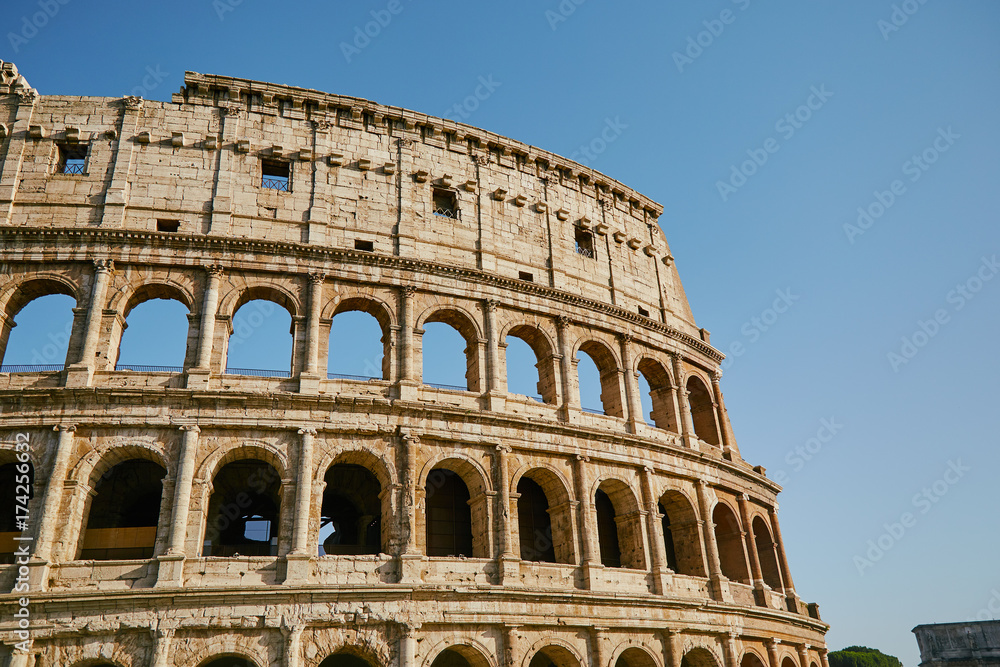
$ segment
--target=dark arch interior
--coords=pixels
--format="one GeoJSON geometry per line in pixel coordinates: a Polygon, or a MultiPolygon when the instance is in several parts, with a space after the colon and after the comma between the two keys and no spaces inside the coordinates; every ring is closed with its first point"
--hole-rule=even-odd
{"type": "Polygon", "coordinates": [[[781,576],[776,556],[775,546],[768,528],[762,518],[758,515],[752,523],[754,533],[755,547],[757,551],[763,578],[765,583],[774,590],[780,590],[782,586],[781,576]]]}
{"type": "Polygon", "coordinates": [[[442,651],[433,661],[431,667],[474,667],[467,658],[457,651],[449,648],[442,651]]]}
{"type": "Polygon", "coordinates": [[[742,659],[740,663],[740,667],[765,667],[763,663],[759,657],[752,653],[747,652],[742,659]]]}
{"type": "Polygon", "coordinates": [[[747,570],[746,557],[743,545],[742,531],[734,513],[728,506],[721,503],[716,506],[713,515],[713,519],[722,573],[730,580],[749,583],[749,574],[747,570]]]}
{"type": "Polygon", "coordinates": [[[429,473],[425,489],[426,525],[426,552],[428,556],[460,556],[473,557],[473,544],[471,510],[469,505],[470,495],[467,486],[458,474],[446,469],[436,468],[429,473]]]}
{"type": "Polygon", "coordinates": [[[94,493],[82,542],[80,558],[86,560],[141,559],[152,558],[162,497],[162,481],[167,471],[156,463],[143,459],[133,459],[116,465],[103,475],[94,486],[94,493]]]}
{"type": "Polygon", "coordinates": [[[0,466],[0,505],[5,509],[0,516],[0,564],[7,564],[14,563],[14,553],[19,544],[14,538],[20,536],[21,532],[17,523],[18,515],[16,508],[20,506],[26,507],[33,496],[34,484],[34,474],[32,462],[12,462],[0,466]]]}
{"type": "Polygon", "coordinates": [[[368,661],[352,653],[341,651],[328,656],[320,665],[320,667],[372,667],[368,661]]]}
{"type": "Polygon", "coordinates": [[[239,656],[225,656],[223,657],[215,658],[208,662],[204,663],[201,667],[257,667],[254,663],[249,660],[239,656]]]}
{"type": "Polygon", "coordinates": [[[658,503],[658,511],[662,516],[662,529],[664,538],[667,566],[675,572],[680,572],[678,565],[678,561],[673,533],[671,529],[670,516],[668,512],[664,507],[662,503],[658,503]]]}
{"type": "Polygon", "coordinates": [[[275,469],[265,462],[247,459],[226,464],[216,475],[213,482],[213,491],[209,504],[203,553],[207,556],[272,556],[277,554],[278,524],[280,505],[280,477],[275,469]]]}
{"type": "Polygon", "coordinates": [[[556,562],[550,516],[548,512],[549,502],[543,489],[536,481],[523,476],[516,487],[519,497],[517,501],[520,553],[522,560],[546,562],[556,562]]]}
{"type": "Polygon", "coordinates": [[[621,554],[617,524],[615,520],[616,513],[614,505],[608,495],[603,490],[597,489],[595,496],[595,503],[600,551],[600,556],[602,564],[608,567],[621,567],[621,554]]]}
{"type": "Polygon", "coordinates": [[[703,382],[696,377],[691,377],[687,383],[687,389],[689,393],[689,403],[696,436],[701,440],[711,445],[719,446],[719,439],[716,421],[714,402],[711,395],[703,382]]]}
{"type": "Polygon", "coordinates": [[[381,486],[373,473],[363,466],[354,464],[335,464],[326,473],[320,524],[319,555],[345,555],[376,554],[381,552],[381,486]]]}

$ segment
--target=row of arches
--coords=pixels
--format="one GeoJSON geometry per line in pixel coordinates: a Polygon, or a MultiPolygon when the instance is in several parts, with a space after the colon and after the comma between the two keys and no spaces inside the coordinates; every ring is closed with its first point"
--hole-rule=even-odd
{"type": "MultiPolygon", "coordinates": [[[[225,325],[207,341],[199,323],[205,317],[191,285],[149,281],[129,290],[123,286],[106,299],[102,319],[115,312],[102,337],[97,369],[185,371],[209,362],[213,373],[286,377],[318,371],[322,349],[326,352],[326,377],[394,381],[410,377],[431,386],[479,393],[498,390],[525,395],[546,404],[567,404],[618,418],[632,418],[676,434],[685,432],[687,418],[694,436],[712,446],[722,446],[725,433],[718,388],[706,374],[694,368],[669,367],[656,352],[643,350],[633,363],[623,363],[623,351],[600,337],[569,342],[570,365],[562,369],[559,359],[563,352],[558,336],[541,323],[484,321],[458,304],[432,304],[412,316],[412,342],[408,331],[401,332],[399,307],[374,294],[336,295],[305,307],[282,286],[235,284],[212,300],[219,302],[213,317],[225,325]],[[322,346],[307,339],[320,335],[322,346]],[[632,391],[638,394],[635,405],[630,405],[632,391]]],[[[87,360],[76,359],[97,343],[86,341],[88,324],[76,305],[92,299],[79,299],[75,285],[55,277],[28,279],[7,292],[0,329],[0,359],[7,370],[30,367],[52,369],[87,360]]],[[[321,280],[309,289],[323,291],[321,280]]]]}
{"type": "MultiPolygon", "coordinates": [[[[493,558],[499,556],[496,517],[505,512],[490,482],[491,474],[468,457],[453,454],[429,461],[415,476],[413,517],[407,516],[393,489],[400,488],[393,471],[371,451],[351,450],[338,453],[322,473],[321,492],[305,505],[306,516],[296,519],[289,492],[298,493],[281,461],[260,447],[237,447],[224,452],[206,475],[200,514],[177,528],[186,534],[198,530],[201,557],[278,556],[289,552],[291,528],[297,519],[305,523],[309,556],[395,555],[410,546],[427,557],[493,558]]],[[[753,509],[748,527],[724,497],[715,503],[707,533],[703,533],[697,504],[678,488],[665,489],[655,503],[659,531],[646,522],[642,498],[623,477],[601,476],[592,486],[577,527],[571,484],[553,468],[525,466],[510,477],[510,554],[524,561],[578,566],[587,559],[588,539],[595,547],[592,560],[607,567],[649,571],[656,553],[662,553],[667,568],[680,576],[708,577],[712,568],[706,540],[715,543],[722,575],[733,581],[753,585],[751,561],[755,559],[765,585],[779,591],[785,587],[769,516],[753,509]]],[[[63,552],[67,560],[113,560],[146,559],[162,554],[171,525],[172,498],[164,495],[165,485],[175,486],[166,461],[147,448],[116,447],[95,463],[81,491],[83,520],[75,546],[63,552]]],[[[17,463],[0,464],[0,497],[13,501],[17,493],[17,463]]],[[[12,560],[16,525],[6,516],[0,525],[5,559],[12,560]]]]}
{"type": "MultiPolygon", "coordinates": [[[[431,667],[495,667],[496,661],[487,655],[485,648],[468,644],[453,644],[442,649],[426,662],[431,667]]],[[[526,667],[583,667],[589,662],[570,646],[560,642],[542,646],[525,657],[526,667]]],[[[381,667],[382,661],[370,656],[370,651],[360,647],[347,646],[332,653],[320,661],[317,667],[381,667]]],[[[613,656],[613,667],[659,667],[661,662],[644,647],[628,646],[613,656]]],[[[680,658],[679,667],[722,667],[723,661],[711,650],[701,647],[694,647],[686,650],[680,658]]],[[[235,652],[214,655],[198,663],[199,667],[261,667],[252,657],[242,653],[235,652]]],[[[739,659],[738,667],[768,667],[770,659],[753,648],[745,648],[739,659]]],[[[800,667],[799,662],[789,655],[779,656],[780,662],[770,667],[800,667]]],[[[112,662],[89,663],[86,667],[122,667],[112,662]]],[[[819,667],[819,662],[807,657],[809,667],[819,667]]]]}

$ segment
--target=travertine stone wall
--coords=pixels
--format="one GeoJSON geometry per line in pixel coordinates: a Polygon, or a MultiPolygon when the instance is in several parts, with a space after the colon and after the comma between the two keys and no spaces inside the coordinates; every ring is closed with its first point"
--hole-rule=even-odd
{"type": "MultiPolygon", "coordinates": [[[[0,90],[0,355],[22,307],[38,296],[60,292],[76,300],[65,369],[0,367],[0,465],[14,460],[16,438],[30,442],[35,473],[31,557],[0,568],[0,581],[8,591],[30,586],[31,651],[9,651],[11,664],[197,666],[220,655],[240,655],[258,665],[314,666],[343,649],[379,666],[428,667],[444,648],[455,648],[473,667],[526,666],[540,651],[559,667],[646,667],[717,666],[826,667],[825,625],[795,591],[776,519],[778,486],[741,458],[720,394],[719,353],[694,323],[652,201],[600,173],[534,147],[467,126],[363,100],[252,81],[190,73],[172,102],[37,95],[9,63],[3,63],[0,90]],[[147,459],[166,469],[153,559],[112,561],[79,559],[96,483],[120,462],[147,459]],[[224,464],[246,459],[266,462],[280,482],[276,556],[211,557],[203,553],[213,481],[224,464]],[[382,553],[364,556],[317,556],[325,474],[337,463],[361,464],[374,473],[381,489],[382,553]],[[183,367],[139,371],[115,369],[128,311],[150,298],[174,298],[188,307],[190,325],[183,367]],[[292,315],[294,343],[289,373],[257,377],[226,373],[233,314],[250,299],[267,299],[292,315]],[[474,539],[472,558],[427,557],[424,512],[434,470],[454,471],[470,491],[474,539]],[[371,313],[381,326],[385,353],[380,377],[366,380],[326,375],[331,319],[351,309],[371,313]],[[422,384],[421,334],[427,322],[452,324],[466,340],[467,386],[451,390],[422,384]],[[520,559],[517,484],[524,477],[539,483],[549,501],[555,564],[520,559]],[[506,391],[506,336],[522,337],[537,354],[541,403],[506,391]],[[600,489],[614,504],[623,568],[601,564],[595,498],[600,489]],[[581,409],[575,370],[579,351],[592,355],[601,371],[603,415],[581,409]],[[289,165],[290,191],[260,187],[264,159],[289,165]],[[86,147],[83,173],[59,173],[60,150],[86,147]],[[434,188],[457,198],[457,219],[434,214],[434,188]],[[653,387],[654,427],[641,414],[639,372],[653,387]],[[711,518],[722,503],[734,518],[728,538],[711,518]],[[669,515],[677,563],[668,564],[662,513],[669,515]],[[743,562],[746,580],[728,580],[722,562],[743,562]],[[590,236],[593,257],[577,252],[576,233],[590,236]],[[178,231],[157,231],[161,220],[179,221],[178,231]]],[[[18,641],[16,623],[4,616],[0,634],[7,651],[18,641]]]]}

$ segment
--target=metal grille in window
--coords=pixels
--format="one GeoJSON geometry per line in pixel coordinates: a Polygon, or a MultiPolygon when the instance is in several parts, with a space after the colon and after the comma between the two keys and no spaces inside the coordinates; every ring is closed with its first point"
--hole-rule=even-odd
{"type": "Polygon", "coordinates": [[[588,258],[593,258],[594,256],[593,236],[588,232],[578,229],[575,231],[576,252],[588,258]]]}
{"type": "Polygon", "coordinates": [[[449,218],[456,219],[460,218],[457,199],[457,195],[449,190],[437,189],[433,189],[433,210],[434,214],[449,218]]]}
{"type": "Polygon", "coordinates": [[[290,165],[286,162],[267,160],[262,160],[262,178],[261,187],[267,189],[271,189],[288,192],[289,190],[290,165]]]}
{"type": "Polygon", "coordinates": [[[85,174],[84,172],[87,150],[86,146],[63,144],[58,146],[59,154],[59,162],[57,166],[57,173],[79,175],[85,174]]]}

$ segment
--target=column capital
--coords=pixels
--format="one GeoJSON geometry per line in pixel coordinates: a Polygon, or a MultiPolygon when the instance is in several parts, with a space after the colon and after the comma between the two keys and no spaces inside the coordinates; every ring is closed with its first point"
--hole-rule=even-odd
{"type": "Polygon", "coordinates": [[[140,110],[143,106],[143,99],[141,96],[127,95],[122,97],[122,100],[125,110],[140,110]]]}
{"type": "Polygon", "coordinates": [[[495,450],[499,453],[503,454],[507,454],[511,453],[512,447],[508,444],[504,444],[503,443],[495,445],[495,450]]]}
{"type": "Polygon", "coordinates": [[[410,298],[415,294],[416,288],[412,285],[405,285],[400,288],[402,295],[406,298],[410,298]]]}
{"type": "Polygon", "coordinates": [[[53,431],[60,432],[75,432],[77,428],[77,424],[58,424],[53,427],[53,431]]]}
{"type": "Polygon", "coordinates": [[[633,333],[628,332],[618,332],[616,335],[617,339],[622,343],[626,344],[630,344],[634,339],[633,333]]]}
{"type": "Polygon", "coordinates": [[[309,280],[312,285],[317,285],[321,284],[325,281],[327,274],[323,272],[312,272],[307,275],[309,280]]]}
{"type": "Polygon", "coordinates": [[[572,323],[569,317],[564,315],[560,315],[555,318],[556,325],[558,329],[566,329],[572,323]]]}
{"type": "Polygon", "coordinates": [[[713,383],[718,384],[722,377],[723,373],[721,369],[714,369],[711,373],[711,379],[713,383]]]}
{"type": "Polygon", "coordinates": [[[317,433],[317,429],[310,427],[306,427],[298,429],[297,433],[301,435],[306,435],[315,436],[317,433]]]}
{"type": "Polygon", "coordinates": [[[496,312],[498,306],[500,302],[496,299],[486,299],[485,302],[485,306],[486,312],[492,313],[496,312]]]}
{"type": "Polygon", "coordinates": [[[587,463],[590,461],[590,457],[586,455],[580,454],[575,454],[575,459],[580,462],[587,463]]]}
{"type": "Polygon", "coordinates": [[[114,269],[114,261],[111,259],[101,258],[103,259],[94,259],[93,262],[96,273],[111,273],[114,269]]]}
{"type": "Polygon", "coordinates": [[[224,271],[224,267],[219,264],[211,264],[204,267],[208,275],[212,277],[221,277],[224,271]]]}
{"type": "Polygon", "coordinates": [[[191,424],[193,425],[181,425],[178,427],[180,431],[189,432],[200,433],[201,428],[197,425],[191,424]]]}

